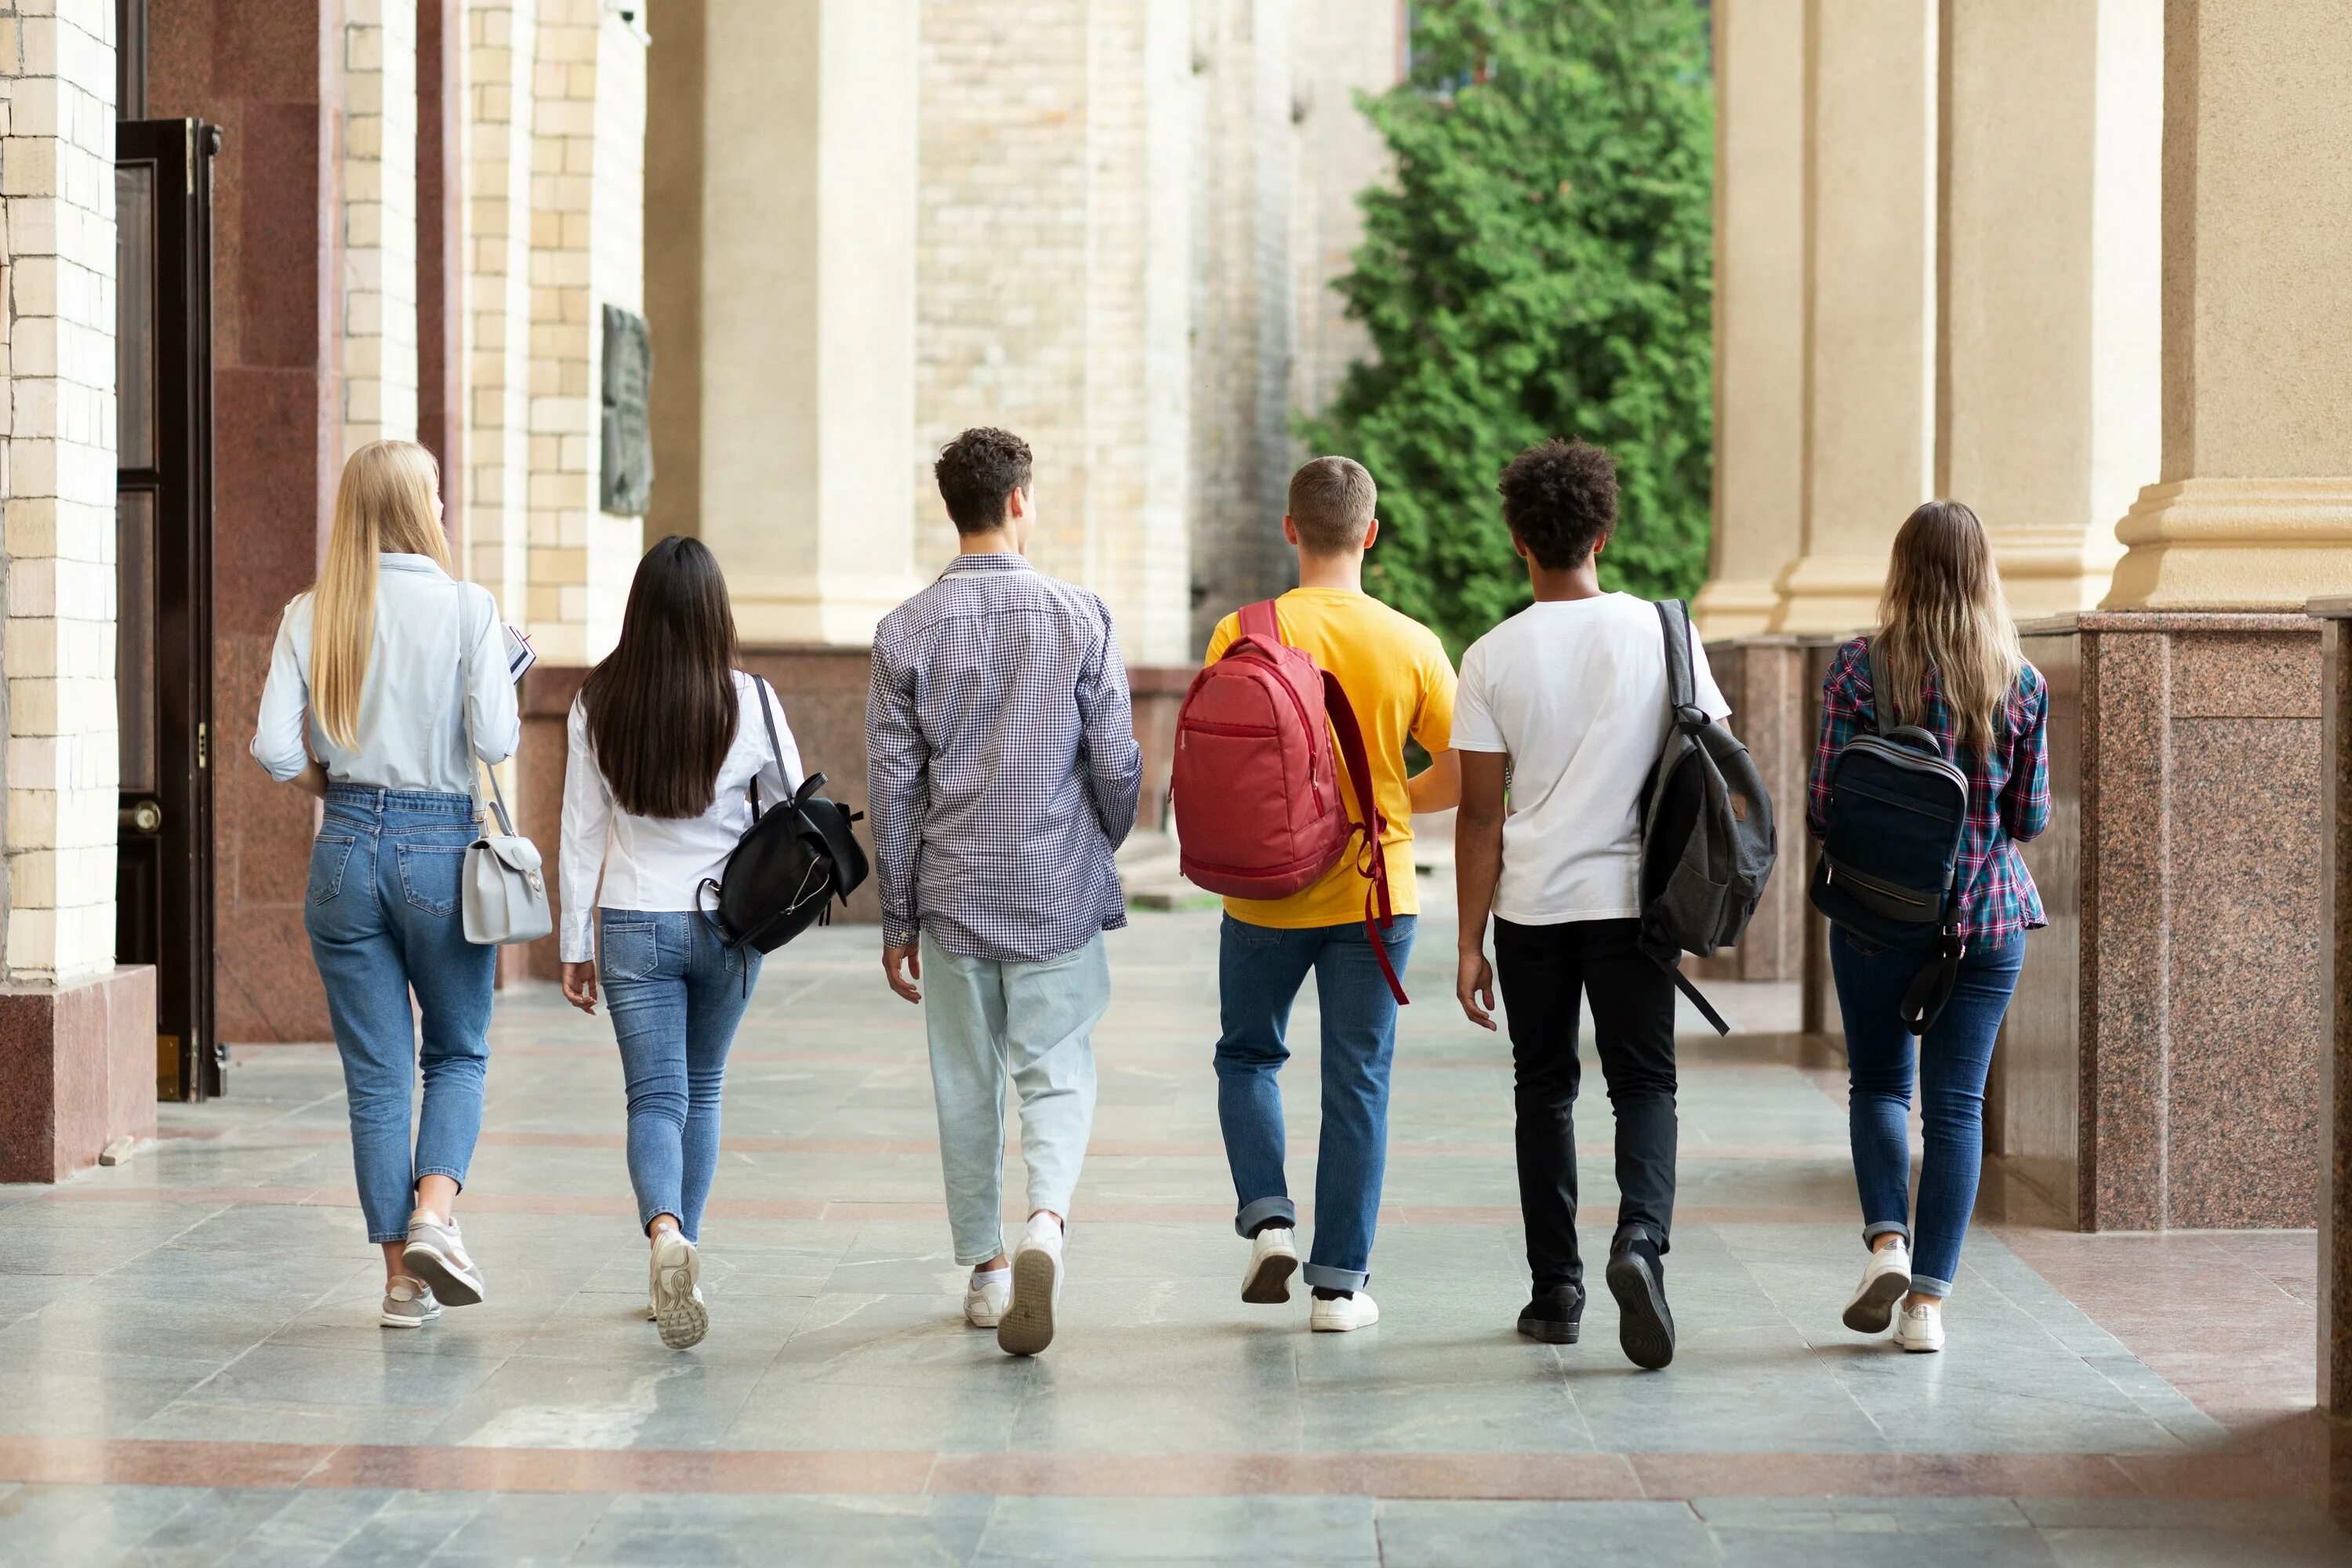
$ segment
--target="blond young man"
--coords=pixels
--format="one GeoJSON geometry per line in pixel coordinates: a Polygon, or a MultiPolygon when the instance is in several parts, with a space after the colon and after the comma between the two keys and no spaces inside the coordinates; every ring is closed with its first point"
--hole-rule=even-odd
{"type": "MultiPolygon", "coordinates": [[[[1365,1290],[1384,1172],[1387,1104],[1397,1011],[1363,918],[1365,881],[1350,854],[1316,884],[1280,900],[1226,900],[1220,953],[1221,1037],[1216,1050],[1220,1121],[1237,1196],[1236,1231],[1253,1243],[1242,1294],[1245,1302],[1286,1302],[1298,1259],[1294,1237],[1296,1212],[1284,1174],[1285,1131],[1277,1073],[1288,1056],[1285,1037],[1291,1005],[1310,970],[1317,978],[1321,1023],[1322,1097],[1313,1247],[1303,1274],[1315,1297],[1310,1328],[1340,1332],[1376,1323],[1379,1310],[1365,1290]]],[[[1450,809],[1459,797],[1459,765],[1449,749],[1456,678],[1442,644],[1431,630],[1363,593],[1362,561],[1379,536],[1374,480],[1357,461],[1323,456],[1300,468],[1291,483],[1283,532],[1297,552],[1300,584],[1276,601],[1282,637],[1339,679],[1363,732],[1375,797],[1387,825],[1382,838],[1396,919],[1379,935],[1396,971],[1405,968],[1418,913],[1411,844],[1412,813],[1450,809]],[[1403,752],[1408,737],[1423,745],[1435,764],[1408,780],[1403,752]]],[[[1238,614],[1217,626],[1205,655],[1213,664],[1237,637],[1238,614]]]]}

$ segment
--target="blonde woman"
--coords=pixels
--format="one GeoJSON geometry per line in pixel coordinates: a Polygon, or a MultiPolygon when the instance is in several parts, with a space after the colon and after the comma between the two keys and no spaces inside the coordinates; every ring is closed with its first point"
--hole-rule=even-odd
{"type": "Polygon", "coordinates": [[[342,474],[320,583],[289,605],[280,624],[251,752],[270,774],[325,802],[311,857],[305,919],[343,1063],[358,1189],[370,1240],[382,1247],[387,1279],[381,1320],[388,1327],[415,1327],[486,1296],[482,1274],[465,1249],[453,1212],[480,1128],[496,948],[468,943],[461,927],[459,877],[465,850],[476,837],[476,759],[495,763],[514,753],[520,717],[494,603],[486,588],[453,580],[433,456],[414,443],[380,440],[355,452],[342,474]],[[424,1096],[412,1147],[410,1095],[421,1068],[424,1096]]]}
{"type": "Polygon", "coordinates": [[[1966,949],[1949,1003],[1916,1043],[1899,1018],[1899,1003],[1922,963],[1919,953],[1882,948],[1833,925],[1829,948],[1846,1033],[1850,1068],[1849,1124],[1869,1261],[1843,1319],[1856,1331],[1881,1332],[1895,1318],[1895,1341],[1905,1351],[1935,1352],[1945,1342],[1941,1307],[1952,1289],[1980,1174],[1983,1093],[1996,1038],[2023,963],[2026,931],[2047,924],[2019,845],[2041,833],[2048,822],[2046,687],[2021,652],[1983,527],[1969,507],[1941,500],[1917,507],[1896,534],[1876,641],[1892,690],[1873,690],[1869,637],[1840,648],[1824,682],[1822,729],[1811,781],[1808,823],[1816,838],[1827,833],[1832,764],[1850,739],[1874,727],[1879,703],[1891,704],[1895,723],[1925,727],[1970,781],[1968,821],[1958,858],[1959,927],[1966,949]],[[1910,1198],[1907,1115],[1916,1076],[1922,1099],[1923,1154],[1915,1218],[1910,1198]]]}

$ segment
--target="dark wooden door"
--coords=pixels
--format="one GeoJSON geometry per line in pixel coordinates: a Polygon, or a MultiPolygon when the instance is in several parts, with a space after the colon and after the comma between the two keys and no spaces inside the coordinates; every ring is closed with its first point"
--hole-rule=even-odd
{"type": "Polygon", "coordinates": [[[157,969],[157,1092],[164,1100],[198,1100],[220,1092],[222,1056],[214,1032],[214,889],[212,667],[213,481],[211,169],[219,132],[197,121],[126,121],[118,125],[118,689],[121,774],[117,961],[157,969]]]}

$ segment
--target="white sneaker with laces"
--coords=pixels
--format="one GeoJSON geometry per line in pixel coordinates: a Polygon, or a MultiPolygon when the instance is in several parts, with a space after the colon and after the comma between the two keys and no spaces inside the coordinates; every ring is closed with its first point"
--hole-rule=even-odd
{"type": "Polygon", "coordinates": [[[1874,1334],[1886,1331],[1897,1303],[1909,1292],[1911,1281],[1910,1258],[1906,1244],[1899,1237],[1870,1253],[1861,1281],[1843,1310],[1843,1325],[1857,1332],[1874,1334]]]}
{"type": "Polygon", "coordinates": [[[698,1248],[677,1230],[665,1228],[659,1233],[653,1247],[654,1283],[653,1304],[659,1335],[666,1347],[681,1350],[698,1344],[707,1334],[709,1324],[707,1307],[698,1287],[699,1259],[698,1248]]]}
{"type": "Polygon", "coordinates": [[[1376,1303],[1361,1289],[1350,1295],[1329,1299],[1315,1298],[1310,1313],[1310,1331],[1316,1332],[1346,1332],[1376,1324],[1380,1315],[1376,1303]]]}
{"type": "Polygon", "coordinates": [[[1052,1215],[1041,1213],[1032,1217],[1012,1255],[1010,1295],[998,1324],[999,1347],[1011,1355],[1035,1355],[1050,1345],[1055,1334],[1055,1318],[1063,1272],[1064,1232],[1061,1225],[1052,1215]]]}
{"type": "Polygon", "coordinates": [[[1907,1352],[1936,1352],[1942,1350],[1945,1339],[1939,1302],[1927,1301],[1904,1305],[1896,1321],[1894,1337],[1895,1343],[1907,1352]]]}
{"type": "Polygon", "coordinates": [[[438,1301],[450,1306],[477,1305],[486,1299],[486,1286],[481,1272],[467,1252],[455,1218],[445,1222],[421,1209],[413,1213],[402,1261],[406,1273],[428,1286],[438,1301]]]}
{"type": "Polygon", "coordinates": [[[969,1279],[963,1310],[967,1321],[975,1328],[992,1329],[999,1326],[1011,1296],[1011,1270],[1008,1267],[972,1275],[969,1279]]]}
{"type": "Polygon", "coordinates": [[[1259,1230],[1252,1239],[1252,1253],[1242,1287],[1242,1300],[1253,1304],[1278,1304],[1290,1300],[1289,1282],[1298,1267],[1293,1226],[1269,1226],[1259,1230]]]}

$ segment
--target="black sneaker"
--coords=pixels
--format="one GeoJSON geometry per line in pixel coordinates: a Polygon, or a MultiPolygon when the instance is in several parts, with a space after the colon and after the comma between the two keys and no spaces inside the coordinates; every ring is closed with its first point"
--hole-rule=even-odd
{"type": "Polygon", "coordinates": [[[1663,1264],[1657,1247],[1644,1235],[1620,1237],[1612,1246],[1605,1279],[1621,1309],[1620,1342],[1626,1356],[1638,1366],[1653,1371],[1666,1366],[1674,1359],[1675,1330],[1663,1285],[1663,1264]]]}
{"type": "Polygon", "coordinates": [[[1555,1344],[1574,1344],[1580,1335],[1580,1321],[1585,1303],[1585,1293],[1580,1286],[1562,1285],[1537,1291],[1517,1318],[1517,1332],[1541,1342],[1555,1344]]]}

